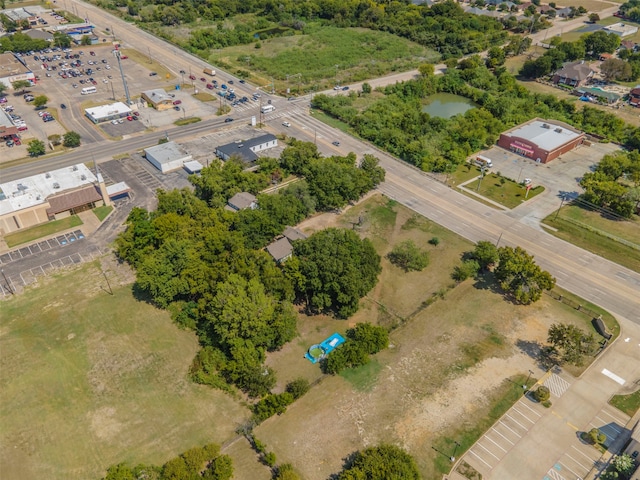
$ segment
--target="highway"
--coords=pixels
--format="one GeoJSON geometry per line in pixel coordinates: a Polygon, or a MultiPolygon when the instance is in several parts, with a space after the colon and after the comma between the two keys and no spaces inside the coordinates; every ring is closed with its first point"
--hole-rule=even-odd
{"type": "MultiPolygon", "coordinates": [[[[338,151],[343,154],[348,151],[376,154],[387,173],[386,181],[379,187],[380,191],[406,206],[474,242],[481,240],[500,241],[500,245],[521,246],[534,255],[538,263],[556,277],[558,285],[620,316],[640,325],[640,275],[630,270],[596,256],[523,223],[454,191],[398,160],[373,148],[300,112],[309,99],[303,98],[290,102],[278,97],[270,97],[278,108],[277,115],[265,115],[268,128],[275,128],[284,117],[296,121],[297,133],[312,141],[320,134],[320,141],[324,148],[331,149],[330,140],[338,139],[342,144],[338,151]]],[[[95,24],[115,30],[117,38],[143,52],[147,50],[177,75],[180,69],[204,68],[206,63],[90,5],[73,0],[64,0],[63,4],[68,10],[73,1],[79,15],[86,16],[95,24]]],[[[73,152],[36,161],[3,168],[0,172],[4,181],[15,179],[76,163],[90,161],[93,157],[98,162],[111,159],[114,155],[135,151],[156,143],[160,134],[156,132],[112,142],[104,140],[84,146],[73,152]]],[[[170,138],[178,141],[203,135],[216,128],[233,128],[219,117],[182,127],[170,128],[166,130],[170,138]]],[[[407,73],[386,77],[390,81],[395,81],[415,73],[407,73]]],[[[236,117],[234,124],[249,123],[250,116],[236,117]]],[[[218,77],[225,81],[233,77],[219,71],[218,77]]],[[[255,87],[248,85],[237,85],[251,93],[255,87]]]]}

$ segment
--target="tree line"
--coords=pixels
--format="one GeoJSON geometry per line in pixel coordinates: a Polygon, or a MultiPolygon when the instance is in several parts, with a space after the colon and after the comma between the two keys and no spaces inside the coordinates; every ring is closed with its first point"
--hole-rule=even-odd
{"type": "MultiPolygon", "coordinates": [[[[357,102],[358,94],[332,96],[315,95],[314,106],[350,125],[356,134],[405,161],[427,171],[445,172],[453,170],[473,153],[494,145],[501,132],[536,117],[563,121],[585,131],[625,145],[632,149],[640,148],[640,129],[632,127],[613,114],[587,106],[578,111],[572,102],[559,99],[553,95],[528,92],[504,67],[489,68],[479,56],[473,56],[464,59],[441,75],[434,75],[432,66],[423,66],[421,78],[390,85],[380,90],[385,96],[363,103],[357,102]],[[449,119],[434,117],[422,111],[424,103],[429,96],[441,92],[461,95],[475,102],[479,106],[449,119]]],[[[360,91],[359,95],[371,95],[360,91]]]]}
{"type": "Polygon", "coordinates": [[[359,298],[375,285],[380,268],[380,259],[367,239],[362,240],[352,231],[333,229],[318,232],[306,240],[294,242],[294,256],[281,267],[262,249],[289,225],[294,225],[313,212],[339,208],[358,198],[385,178],[374,157],[368,155],[359,167],[355,165],[355,156],[323,158],[313,144],[293,141],[284,151],[280,159],[262,159],[258,173],[244,171],[241,163],[233,159],[224,163],[215,161],[200,174],[189,177],[195,190],[158,191],[158,208],[153,212],[134,207],[127,220],[127,229],[117,239],[117,254],[136,269],[135,290],[139,296],[169,310],[177,323],[196,332],[203,347],[194,361],[190,376],[196,381],[223,388],[232,383],[253,397],[263,397],[275,384],[275,372],[263,365],[266,352],[278,349],[296,336],[296,313],[292,304],[301,303],[310,314],[329,313],[345,319],[357,310],[359,298]],[[258,208],[231,212],[224,209],[227,199],[241,191],[257,194],[258,208]],[[258,193],[276,175],[304,174],[306,178],[272,195],[258,193]]]}
{"type": "MultiPolygon", "coordinates": [[[[388,32],[436,50],[445,58],[456,57],[485,50],[491,46],[504,43],[508,35],[500,21],[492,18],[465,13],[457,3],[449,0],[430,6],[405,1],[388,4],[381,2],[362,2],[358,0],[286,0],[275,3],[270,0],[251,0],[220,2],[193,1],[121,0],[93,0],[94,4],[137,22],[141,27],[162,32],[155,27],[166,26],[187,25],[205,22],[212,26],[194,28],[188,39],[169,38],[184,48],[194,53],[254,42],[256,34],[260,39],[266,36],[290,34],[295,30],[303,31],[308,24],[366,28],[388,32]],[[243,16],[242,21],[236,21],[235,17],[241,14],[252,14],[243,16]]],[[[171,35],[164,32],[163,36],[171,35]]]]}

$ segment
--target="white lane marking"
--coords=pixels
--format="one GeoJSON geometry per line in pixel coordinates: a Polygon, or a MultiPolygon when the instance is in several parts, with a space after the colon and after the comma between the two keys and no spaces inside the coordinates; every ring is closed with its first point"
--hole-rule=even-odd
{"type": "Polygon", "coordinates": [[[485,438],[491,442],[500,449],[504,452],[506,453],[508,451],[502,447],[497,443],[490,438],[486,433],[484,437],[485,438]]]}
{"type": "Polygon", "coordinates": [[[534,421],[530,419],[516,408],[515,407],[515,406],[511,409],[517,412],[526,420],[533,424],[535,424],[535,422],[534,421]]]}
{"type": "Polygon", "coordinates": [[[478,446],[483,449],[497,460],[500,461],[500,459],[499,457],[495,455],[480,443],[478,443],[478,446]]]}
{"type": "Polygon", "coordinates": [[[508,427],[501,419],[499,423],[509,430],[520,439],[521,437],[521,435],[520,435],[509,427],[508,427]]]}
{"type": "Polygon", "coordinates": [[[615,374],[611,372],[607,369],[603,369],[601,373],[610,378],[621,385],[624,385],[626,381],[622,378],[615,374]]]}
{"type": "Polygon", "coordinates": [[[525,407],[526,408],[538,417],[540,418],[541,416],[542,415],[532,409],[524,403],[520,403],[520,405],[525,407]]]}
{"type": "MultiPolygon", "coordinates": [[[[581,478],[583,476],[577,473],[573,470],[568,467],[565,462],[558,462],[562,464],[562,466],[574,474],[576,477],[581,478]]],[[[584,468],[582,464],[578,462],[569,455],[567,454],[565,454],[566,456],[570,458],[578,465],[584,468]]],[[[588,468],[587,470],[586,474],[588,472],[588,468]]]]}
{"type": "Polygon", "coordinates": [[[518,425],[524,430],[527,431],[528,429],[520,423],[517,421],[507,413],[507,414],[504,415],[509,418],[518,425]]]}
{"type": "Polygon", "coordinates": [[[626,423],[627,422],[613,415],[607,411],[606,410],[602,410],[601,413],[603,413],[612,418],[618,422],[622,424],[626,423]]]}
{"type": "Polygon", "coordinates": [[[587,455],[582,452],[574,446],[572,444],[572,448],[581,455],[588,459],[592,464],[594,461],[594,459],[593,459],[587,455]]]}

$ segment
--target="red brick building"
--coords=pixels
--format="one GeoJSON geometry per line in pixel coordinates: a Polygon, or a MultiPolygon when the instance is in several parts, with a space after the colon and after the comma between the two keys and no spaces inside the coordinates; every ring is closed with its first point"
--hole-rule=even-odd
{"type": "Polygon", "coordinates": [[[502,133],[498,141],[499,146],[540,163],[546,163],[578,147],[584,140],[585,134],[562,122],[539,119],[535,119],[527,123],[516,127],[506,132],[502,133]]]}

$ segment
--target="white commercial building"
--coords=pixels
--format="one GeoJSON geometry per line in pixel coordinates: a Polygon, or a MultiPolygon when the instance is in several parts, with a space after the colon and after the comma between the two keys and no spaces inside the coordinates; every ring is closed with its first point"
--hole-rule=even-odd
{"type": "Polygon", "coordinates": [[[182,146],[173,142],[168,142],[144,149],[146,159],[163,173],[166,173],[183,167],[184,163],[192,160],[192,156],[185,151],[182,146]]]}
{"type": "Polygon", "coordinates": [[[6,85],[8,89],[13,90],[12,83],[21,80],[28,80],[32,83],[36,82],[34,73],[20,60],[13,53],[2,53],[0,56],[0,81],[6,85]]]}
{"type": "Polygon", "coordinates": [[[603,27],[603,31],[607,33],[613,33],[621,37],[624,37],[635,34],[638,30],[639,27],[626,24],[622,22],[603,27]]]}
{"type": "Polygon", "coordinates": [[[114,103],[85,109],[85,115],[95,124],[103,122],[126,117],[132,114],[132,110],[125,104],[121,102],[116,102],[114,103]]]}

